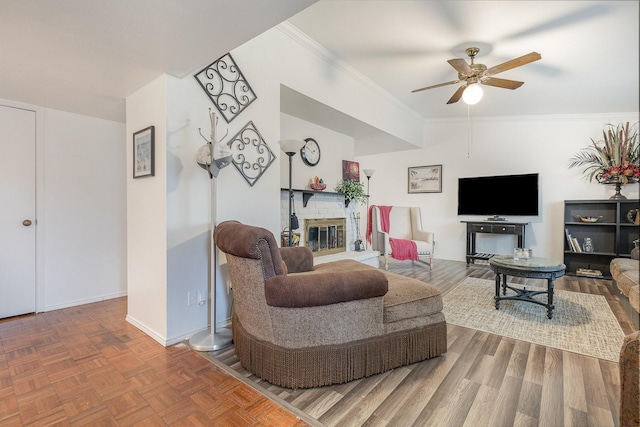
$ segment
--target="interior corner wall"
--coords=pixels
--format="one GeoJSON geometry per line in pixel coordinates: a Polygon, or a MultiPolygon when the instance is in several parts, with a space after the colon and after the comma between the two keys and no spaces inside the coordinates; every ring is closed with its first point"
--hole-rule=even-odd
{"type": "Polygon", "coordinates": [[[125,128],[123,123],[115,122],[47,108],[44,112],[44,221],[39,221],[44,227],[44,311],[83,304],[126,295],[126,262],[125,175],[125,157],[123,151],[125,128]]]}
{"type": "MultiPolygon", "coordinates": [[[[487,217],[457,215],[458,178],[465,177],[530,173],[539,173],[540,200],[540,215],[536,217],[508,217],[508,219],[530,221],[526,231],[526,246],[533,249],[534,255],[562,260],[564,244],[564,200],[607,199],[614,194],[613,186],[586,182],[579,169],[568,169],[569,160],[581,149],[590,145],[590,138],[598,139],[607,123],[638,122],[638,113],[622,113],[618,114],[475,118],[469,127],[466,120],[445,120],[428,122],[425,126],[426,142],[443,141],[423,149],[379,155],[355,157],[362,164],[377,170],[370,183],[371,204],[407,206],[417,206],[421,208],[424,229],[435,232],[436,247],[434,257],[440,259],[465,261],[466,230],[462,220],[483,220],[487,217]],[[442,193],[407,194],[407,167],[442,164],[442,193]]],[[[478,252],[511,254],[514,246],[514,238],[510,236],[483,235],[478,238],[478,252]]],[[[638,184],[626,186],[621,192],[629,198],[638,198],[638,184]]],[[[489,188],[485,191],[501,192],[501,188],[489,188]]]]}
{"type": "MultiPolygon", "coordinates": [[[[215,181],[216,223],[233,220],[266,228],[278,236],[280,232],[281,163],[287,158],[280,150],[278,140],[289,137],[281,132],[280,85],[284,84],[301,93],[321,93],[327,105],[340,110],[356,111],[362,120],[372,122],[383,116],[387,126],[394,126],[414,134],[422,134],[422,123],[413,118],[407,119],[397,105],[389,105],[387,98],[324,60],[275,27],[233,50],[231,54],[258,97],[230,122],[226,122],[192,75],[181,79],[163,75],[127,98],[127,166],[131,166],[131,133],[150,125],[156,125],[156,177],[127,180],[128,262],[129,320],[166,346],[208,327],[208,304],[187,306],[188,291],[206,292],[208,285],[208,270],[210,229],[211,181],[195,161],[196,152],[205,142],[200,135],[200,129],[207,138],[211,130],[208,113],[210,109],[218,116],[217,136],[226,144],[252,121],[274,156],[273,164],[263,165],[262,175],[251,186],[234,164],[222,169],[215,181]]],[[[216,276],[216,325],[224,325],[230,320],[232,303],[225,258],[221,254],[216,276]]],[[[305,187],[313,171],[305,167],[296,186],[305,187]]],[[[351,152],[342,152],[338,157],[353,158],[352,145],[351,152]]],[[[250,160],[255,161],[255,155],[248,146],[250,160]]]]}
{"type": "MultiPolygon", "coordinates": [[[[307,138],[313,138],[318,142],[321,152],[320,161],[316,166],[310,167],[303,162],[299,153],[292,157],[292,178],[293,188],[300,189],[307,188],[315,176],[322,178],[327,187],[326,191],[334,191],[335,187],[342,178],[342,160],[354,160],[354,138],[283,113],[281,113],[281,132],[288,139],[294,139],[303,140],[307,138]]],[[[289,170],[288,159],[285,154],[285,160],[281,162],[280,179],[281,188],[288,188],[289,170]]]]}
{"type": "Polygon", "coordinates": [[[167,128],[166,106],[167,88],[167,75],[163,74],[126,98],[126,154],[127,180],[126,184],[127,204],[127,263],[128,305],[127,320],[141,329],[159,342],[165,344],[167,335],[167,233],[166,229],[167,219],[167,144],[166,140],[167,128]],[[133,179],[133,133],[149,126],[155,126],[155,176],[133,179]]]}
{"type": "Polygon", "coordinates": [[[1,105],[36,111],[36,215],[37,219],[36,256],[36,311],[43,312],[109,299],[126,295],[126,254],[125,179],[125,158],[122,148],[125,135],[125,125],[121,123],[0,98],[1,105]]]}

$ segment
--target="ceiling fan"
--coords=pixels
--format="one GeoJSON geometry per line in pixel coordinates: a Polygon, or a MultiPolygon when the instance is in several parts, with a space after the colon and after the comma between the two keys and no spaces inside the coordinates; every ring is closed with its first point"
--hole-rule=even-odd
{"type": "Polygon", "coordinates": [[[413,90],[412,93],[458,83],[461,82],[467,82],[459,88],[448,101],[447,104],[458,102],[465,92],[469,87],[469,92],[478,91],[477,100],[470,102],[467,98],[468,93],[464,95],[465,101],[470,104],[476,103],[482,97],[482,90],[477,83],[513,90],[524,84],[524,82],[491,77],[494,75],[541,59],[541,55],[535,51],[528,54],[503,63],[488,69],[485,64],[475,64],[474,59],[480,49],[476,47],[470,47],[465,50],[470,59],[470,64],[460,57],[446,61],[458,71],[458,79],[443,83],[413,90]]]}

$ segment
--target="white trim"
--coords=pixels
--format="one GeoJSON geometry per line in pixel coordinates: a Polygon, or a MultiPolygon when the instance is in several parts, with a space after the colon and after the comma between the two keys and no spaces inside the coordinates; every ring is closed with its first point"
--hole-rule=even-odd
{"type": "Polygon", "coordinates": [[[125,318],[126,321],[134,326],[155,340],[162,345],[166,347],[167,346],[165,338],[160,334],[153,330],[148,328],[142,323],[131,317],[128,313],[125,318]]]}
{"type": "Polygon", "coordinates": [[[274,27],[298,43],[304,48],[316,55],[328,63],[366,86],[371,90],[386,98],[390,102],[407,114],[420,121],[425,121],[425,118],[420,114],[406,105],[380,86],[323,46],[311,38],[294,25],[287,21],[285,21],[274,27]]]}
{"type": "Polygon", "coordinates": [[[127,292],[125,291],[96,297],[79,300],[74,301],[45,307],[42,311],[46,312],[49,311],[57,310],[87,304],[118,298],[127,296],[127,292]]]}

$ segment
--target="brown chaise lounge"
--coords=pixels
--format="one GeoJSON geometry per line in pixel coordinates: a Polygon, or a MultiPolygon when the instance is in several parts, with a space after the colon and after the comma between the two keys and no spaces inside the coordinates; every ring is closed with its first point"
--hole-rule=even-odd
{"type": "Polygon", "coordinates": [[[352,260],[342,260],[314,266],[311,250],[304,247],[279,248],[272,233],[266,229],[245,225],[235,221],[226,221],[216,227],[214,237],[216,244],[225,254],[234,293],[234,309],[232,326],[235,351],[243,367],[268,382],[287,388],[306,388],[347,382],[441,355],[447,351],[446,324],[442,309],[442,297],[437,289],[421,281],[380,270],[352,260]]]}

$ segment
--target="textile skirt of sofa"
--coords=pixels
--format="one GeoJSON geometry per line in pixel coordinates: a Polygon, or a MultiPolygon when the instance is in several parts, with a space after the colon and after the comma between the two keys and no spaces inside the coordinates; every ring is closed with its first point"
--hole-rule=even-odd
{"type": "Polygon", "coordinates": [[[445,321],[422,327],[338,345],[330,345],[296,349],[285,348],[268,342],[256,339],[243,328],[238,318],[234,315],[232,326],[235,353],[244,368],[272,384],[291,389],[308,388],[343,383],[384,372],[394,368],[407,365],[441,355],[447,351],[447,327],[445,321]]]}

